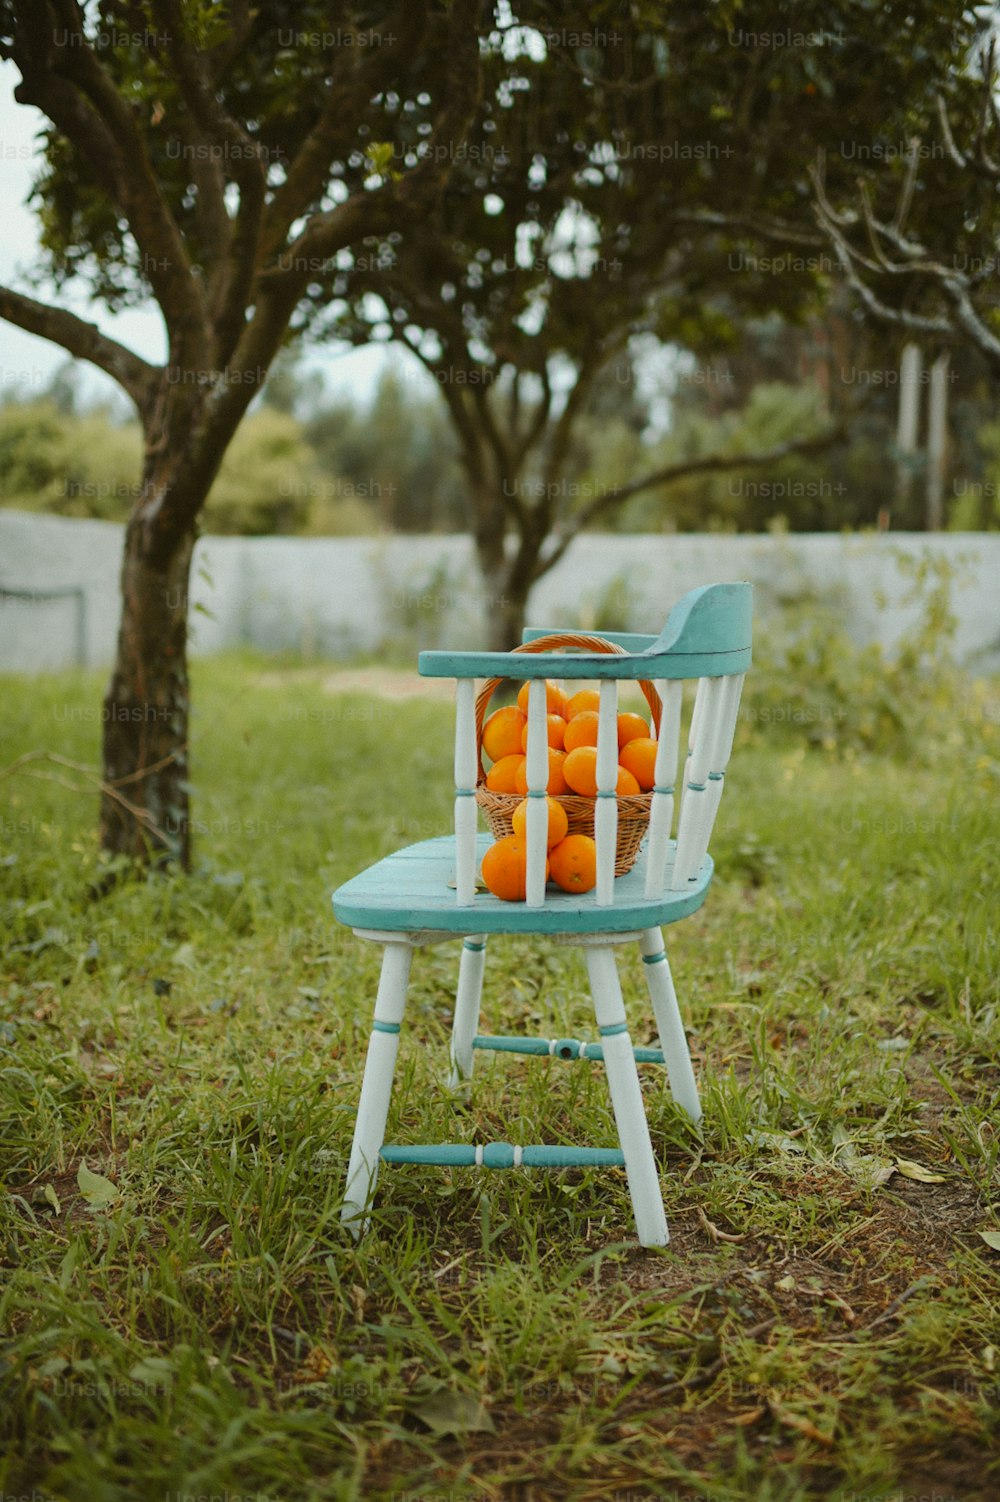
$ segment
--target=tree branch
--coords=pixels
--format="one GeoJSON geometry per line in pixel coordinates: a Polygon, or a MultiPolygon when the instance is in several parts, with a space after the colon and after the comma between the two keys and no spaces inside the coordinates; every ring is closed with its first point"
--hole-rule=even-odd
{"type": "Polygon", "coordinates": [[[263,147],[224,109],[206,71],[202,55],[191,45],[186,34],[183,8],[178,0],[155,0],[154,12],[173,40],[170,53],[181,92],[197,126],[210,142],[221,149],[240,190],[240,203],[234,226],[225,207],[225,175],[213,160],[213,172],[203,172],[199,180],[199,194],[203,189],[212,196],[210,214],[218,233],[213,274],[213,302],[218,324],[216,341],[220,363],[225,363],[232,351],[234,329],[238,330],[251,287],[266,191],[267,169],[263,147]]]}
{"type": "MultiPolygon", "coordinates": [[[[339,142],[344,138],[345,122],[353,126],[371,99],[399,74],[400,63],[412,57],[427,23],[427,0],[400,0],[379,37],[379,43],[365,50],[355,49],[351,58],[359,61],[333,82],[321,112],[289,166],[284,183],[277,189],[266,213],[262,241],[262,260],[269,261],[284,243],[291,225],[320,199],[328,183],[330,166],[339,142]]],[[[341,64],[347,51],[342,49],[341,64]]]]}
{"type": "MultiPolygon", "coordinates": [[[[370,192],[359,192],[327,211],[313,213],[277,268],[272,262],[261,274],[271,280],[283,275],[294,278],[302,289],[321,262],[362,234],[388,230],[401,216],[425,212],[441,194],[450,169],[449,152],[437,153],[430,149],[420,165],[398,182],[389,182],[370,192]]],[[[450,64],[449,74],[442,91],[445,101],[429,143],[431,149],[438,141],[453,143],[463,140],[480,94],[480,70],[477,26],[478,0],[453,0],[448,40],[450,64]]],[[[280,248],[288,227],[287,223],[278,237],[273,203],[264,229],[259,264],[272,257],[280,248]]]]}
{"type": "Polygon", "coordinates": [[[74,0],[57,0],[57,10],[62,12],[61,39],[57,44],[52,9],[47,1],[19,9],[17,37],[11,53],[23,76],[14,94],[19,102],[34,103],[83,153],[103,185],[123,211],[144,261],[145,275],[172,331],[178,331],[178,348],[170,353],[179,363],[204,364],[207,343],[204,293],[193,275],[184,239],[163,194],[132,111],[86,38],[81,10],[74,0]]]}
{"type": "Polygon", "coordinates": [[[700,227],[717,227],[721,230],[741,230],[766,240],[788,245],[798,245],[812,249],[822,249],[825,243],[822,236],[799,225],[772,217],[710,210],[687,211],[680,209],[672,212],[672,220],[679,225],[694,225],[700,227]]]}
{"type": "Polygon", "coordinates": [[[778,463],[787,458],[823,452],[845,438],[845,430],[839,425],[812,437],[786,441],[767,450],[744,454],[716,454],[669,464],[594,498],[560,529],[555,546],[539,561],[532,580],[537,580],[561,558],[575,537],[599,516],[640,492],[657,486],[668,485],[691,476],[734,469],[757,468],[778,463]]]}
{"type": "Polygon", "coordinates": [[[544,479],[546,490],[557,480],[565,460],[574,424],[584,401],[590,390],[597,370],[604,361],[588,360],[586,355],[581,361],[575,381],[555,425],[544,468],[544,479]]]}
{"type": "Polygon", "coordinates": [[[826,196],[822,161],[810,170],[816,193],[815,209],[818,222],[838,251],[848,283],[866,308],[877,319],[919,333],[926,333],[954,344],[961,332],[978,348],[994,370],[1000,370],[1000,341],[971,303],[969,279],[962,273],[933,260],[923,245],[902,235],[900,230],[875,219],[866,195],[862,194],[863,215],[876,259],[863,256],[848,240],[843,228],[857,223],[856,213],[835,211],[826,196]],[[876,274],[919,276],[930,282],[952,306],[952,317],[932,317],[885,304],[858,275],[858,264],[876,274]],[[904,260],[890,262],[879,241],[884,240],[904,260]]]}
{"type": "Polygon", "coordinates": [[[95,324],[89,323],[66,310],[50,306],[4,286],[0,286],[0,317],[31,333],[60,345],[75,357],[85,359],[113,378],[133,400],[141,416],[145,416],[153,399],[160,372],[124,346],[102,333],[95,324]]]}

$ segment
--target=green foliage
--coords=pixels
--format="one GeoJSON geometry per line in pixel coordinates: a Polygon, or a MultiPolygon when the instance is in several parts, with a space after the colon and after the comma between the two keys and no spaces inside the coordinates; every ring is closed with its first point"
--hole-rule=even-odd
{"type": "MultiPolygon", "coordinates": [[[[281,370],[271,399],[244,420],[225,456],[203,515],[205,531],[227,534],[356,535],[387,527],[409,530],[443,529],[458,520],[460,480],[451,455],[447,427],[434,393],[416,394],[389,375],[381,382],[371,407],[338,401],[317,407],[317,386],[281,370]],[[310,405],[312,414],[305,423],[294,412],[310,405]]],[[[141,488],[142,440],[136,423],[116,423],[104,412],[77,413],[46,400],[0,404],[0,505],[123,522],[141,488]]]]}
{"type": "MultiPolygon", "coordinates": [[[[442,403],[425,381],[408,379],[416,372],[409,368],[401,372],[385,370],[369,402],[334,400],[316,409],[306,423],[306,435],[324,472],[341,476],[341,493],[366,504],[371,514],[384,528],[420,532],[460,530],[466,525],[465,485],[455,452],[455,441],[442,403]]],[[[317,506],[312,530],[323,530],[324,505],[317,506]]],[[[335,487],[325,493],[336,496],[335,487]]]]}
{"type": "MultiPolygon", "coordinates": [[[[764,530],[781,517],[792,530],[823,530],[840,525],[824,461],[793,458],[763,468],[696,476],[638,495],[624,507],[615,530],[764,530]]],[[[715,454],[766,450],[814,431],[818,433],[830,425],[819,393],[815,388],[771,382],[757,386],[742,409],[714,417],[701,413],[680,413],[674,429],[654,450],[633,461],[638,473],[715,454]]]]}
{"type": "MultiPolygon", "coordinates": [[[[340,6],[333,17],[325,0],[268,0],[240,12],[211,0],[185,0],[180,27],[217,81],[220,105],[262,148],[269,170],[268,197],[272,198],[327,102],[332,55],[338,55],[347,74],[358,57],[366,60],[391,43],[392,24],[364,4],[340,6]]],[[[203,215],[200,191],[191,189],[208,161],[232,188],[237,185],[244,157],[218,148],[215,139],[192,130],[189,110],[178,78],[173,31],[147,5],[101,0],[83,8],[84,29],[111,84],[142,126],[144,147],[161,193],[182,235],[193,266],[208,275],[221,249],[203,215]]],[[[104,183],[99,164],[68,134],[48,126],[42,133],[42,164],[31,195],[41,228],[42,255],[34,272],[37,283],[81,281],[112,310],[140,304],[150,296],[150,269],[104,183]]],[[[372,167],[366,155],[374,142],[390,141],[390,153],[401,144],[394,134],[400,95],[373,89],[371,101],[339,119],[329,176],[353,192],[363,192],[372,167]]],[[[408,125],[414,132],[436,117],[447,54],[437,43],[445,24],[439,14],[393,80],[406,96],[408,125]]],[[[0,47],[7,56],[22,19],[13,0],[1,0],[0,47]]]]}
{"type": "Polygon", "coordinates": [[[69,516],[122,520],[128,513],[140,487],[142,444],[138,423],[119,424],[100,412],[77,415],[61,410],[50,400],[22,403],[8,402],[0,406],[0,504],[69,516]]]}
{"type": "Polygon", "coordinates": [[[997,530],[1000,526],[1000,422],[991,422],[981,427],[976,437],[979,447],[985,456],[985,474],[983,480],[963,483],[952,501],[948,517],[949,527],[953,530],[997,530]]]}
{"type": "Polygon", "coordinates": [[[821,600],[792,586],[782,593],[780,613],[755,635],[754,664],[741,713],[741,739],[748,742],[760,735],[785,741],[790,737],[848,760],[862,753],[876,753],[934,765],[948,764],[956,744],[978,745],[982,767],[1000,776],[1000,727],[995,688],[957,669],[951,650],[957,623],[950,599],[960,571],[945,558],[927,552],[916,558],[898,549],[894,557],[899,572],[910,582],[899,604],[918,610],[916,621],[891,649],[874,642],[861,646],[850,635],[841,601],[821,600]]]}
{"type": "Polygon", "coordinates": [[[316,492],[323,479],[314,454],[304,438],[301,424],[291,414],[265,409],[245,418],[227,451],[218,476],[213,485],[203,514],[205,531],[226,534],[261,535],[300,532],[310,513],[310,492],[316,492]]]}

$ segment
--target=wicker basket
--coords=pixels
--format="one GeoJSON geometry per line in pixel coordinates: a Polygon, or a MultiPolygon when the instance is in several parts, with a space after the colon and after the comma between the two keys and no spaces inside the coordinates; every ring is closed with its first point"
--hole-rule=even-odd
{"type": "MultiPolygon", "coordinates": [[[[482,752],[482,737],[487,708],[495,690],[504,679],[494,678],[487,681],[477,698],[475,712],[478,766],[475,796],[496,839],[513,833],[512,816],[523,795],[496,792],[486,786],[482,752]]],[[[634,864],[649,823],[652,792],[619,797],[615,870],[616,877],[626,874],[634,864]]],[[[590,652],[624,655],[625,649],[601,637],[576,633],[560,633],[542,637],[513,649],[519,653],[537,653],[571,647],[590,652]]],[[[593,837],[595,798],[569,793],[555,797],[567,814],[569,833],[581,833],[593,837]]],[[[639,684],[651,710],[654,733],[658,735],[662,705],[659,696],[650,680],[641,680],[639,684]]]]}

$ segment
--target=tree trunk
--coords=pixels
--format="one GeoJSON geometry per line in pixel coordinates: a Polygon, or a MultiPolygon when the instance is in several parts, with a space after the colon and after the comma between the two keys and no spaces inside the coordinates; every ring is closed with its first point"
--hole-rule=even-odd
{"type": "Polygon", "coordinates": [[[103,706],[103,774],[106,786],[100,809],[100,841],[104,850],[153,863],[171,861],[190,868],[188,739],[189,695],[186,647],[189,574],[194,542],[194,528],[184,535],[165,561],[153,560],[149,529],[144,523],[144,507],[139,506],[127,525],[121,578],[122,610],[116,661],[103,706]]]}
{"type": "Polygon", "coordinates": [[[525,623],[526,609],[526,598],[517,598],[512,591],[511,581],[508,577],[500,594],[492,596],[493,602],[490,607],[488,617],[488,650],[507,652],[520,644],[525,623]]]}
{"type": "Polygon", "coordinates": [[[478,563],[484,586],[484,609],[486,618],[489,650],[507,652],[520,644],[526,620],[527,602],[537,575],[538,562],[548,529],[549,519],[526,509],[518,519],[518,527],[513,553],[506,546],[507,515],[501,495],[488,479],[482,479],[475,488],[476,506],[475,540],[478,563]]]}

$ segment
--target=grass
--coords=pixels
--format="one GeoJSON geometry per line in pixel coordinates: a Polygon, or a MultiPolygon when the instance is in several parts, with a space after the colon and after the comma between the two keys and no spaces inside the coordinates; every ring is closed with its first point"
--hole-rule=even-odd
{"type": "MultiPolygon", "coordinates": [[[[96,798],[74,769],[39,760],[0,780],[4,954],[0,971],[0,1434],[0,1498],[124,1499],[551,1499],[691,1502],[993,1498],[1000,1483],[1000,1256],[978,1233],[1000,1229],[997,1117],[1000,1028],[995,903],[999,865],[995,724],[961,719],[918,755],[887,757],[823,735],[812,748],[774,712],[745,720],[714,847],[719,874],[704,910],[667,933],[707,1113],[698,1132],[674,1109],[655,1069],[642,1071],[673,1239],[665,1253],[638,1249],[621,1173],[500,1174],[404,1168],[383,1173],[372,1232],[357,1248],[338,1226],[339,1205],[379,955],[332,921],[328,891],[372,858],[448,826],[451,713],[446,704],[329,694],[322,669],[275,671],[240,658],[195,665],[197,865],[191,877],[127,883],[94,900],[96,798]]],[[[456,949],[445,944],[417,956],[390,1132],[394,1139],[615,1140],[601,1067],[479,1055],[472,1111],[458,1111],[443,1087],[456,949]]],[[[495,943],[487,969],[483,1030],[588,1035],[584,971],[575,952],[495,943]]],[[[100,686],[94,676],[5,681],[6,762],[33,748],[96,764],[100,686]]],[[[637,1041],[652,1040],[637,959],[621,956],[637,1041]]]]}

